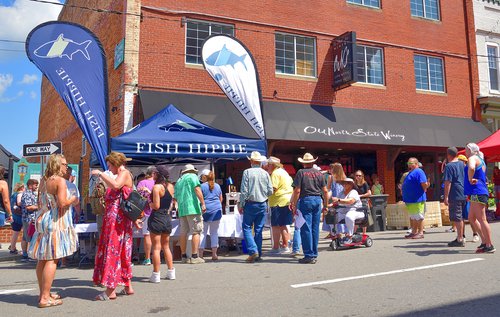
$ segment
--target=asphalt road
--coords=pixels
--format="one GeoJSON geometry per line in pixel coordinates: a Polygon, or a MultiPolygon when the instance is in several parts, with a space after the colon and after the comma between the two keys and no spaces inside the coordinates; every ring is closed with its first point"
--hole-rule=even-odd
{"type": "MultiPolygon", "coordinates": [[[[54,287],[64,298],[64,305],[44,310],[37,308],[37,285],[33,263],[0,262],[0,316],[11,316],[37,314],[35,316],[143,316],[153,314],[166,316],[326,316],[500,316],[500,272],[499,263],[500,249],[494,254],[474,254],[477,243],[468,242],[465,248],[447,248],[446,243],[453,239],[453,233],[444,233],[445,227],[428,229],[424,240],[404,240],[404,231],[391,231],[372,233],[374,241],[373,247],[330,252],[327,240],[321,240],[319,262],[314,265],[298,264],[296,259],[286,256],[266,256],[263,262],[255,264],[244,264],[245,256],[232,252],[228,257],[220,257],[220,262],[195,265],[175,263],[177,276],[175,281],[162,280],[161,284],[152,284],[148,282],[152,267],[138,265],[134,267],[134,285],[136,294],[132,296],[122,296],[115,300],[107,302],[91,301],[102,289],[93,287],[91,282],[92,268],[88,266],[80,269],[74,267],[58,269],[54,287]],[[309,284],[317,282],[324,284],[309,284]]],[[[500,248],[500,223],[492,223],[493,239],[500,248]]],[[[263,243],[268,250],[271,241],[267,240],[263,243]]],[[[470,227],[467,232],[470,238],[470,227]]]]}

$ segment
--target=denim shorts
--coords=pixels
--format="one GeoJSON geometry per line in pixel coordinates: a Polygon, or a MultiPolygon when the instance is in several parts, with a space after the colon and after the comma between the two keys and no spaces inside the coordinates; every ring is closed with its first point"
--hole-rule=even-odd
{"type": "Polygon", "coordinates": [[[293,216],[288,206],[281,207],[277,206],[275,207],[271,207],[271,226],[284,226],[292,224],[293,220],[293,216]]]}

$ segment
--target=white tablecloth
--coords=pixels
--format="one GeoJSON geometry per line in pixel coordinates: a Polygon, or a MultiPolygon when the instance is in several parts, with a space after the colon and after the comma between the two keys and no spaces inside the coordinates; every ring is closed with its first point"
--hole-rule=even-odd
{"type": "MultiPolygon", "coordinates": [[[[218,232],[219,237],[232,238],[243,238],[242,226],[242,222],[243,216],[238,213],[231,213],[222,216],[219,227],[218,232]]],[[[88,233],[97,232],[97,223],[82,223],[75,225],[75,231],[78,233],[88,233]]],[[[171,236],[179,236],[180,231],[179,224],[179,219],[172,219],[172,225],[173,229],[172,230],[171,236]]],[[[134,237],[142,237],[142,231],[134,229],[134,237]]]]}

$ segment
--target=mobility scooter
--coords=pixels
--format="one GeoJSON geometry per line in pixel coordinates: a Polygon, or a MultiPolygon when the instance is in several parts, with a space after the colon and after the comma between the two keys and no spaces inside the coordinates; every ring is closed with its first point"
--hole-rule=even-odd
{"type": "MultiPolygon", "coordinates": [[[[351,243],[345,243],[344,238],[345,234],[341,232],[336,232],[337,224],[345,224],[345,220],[337,221],[337,211],[333,208],[329,208],[328,213],[325,217],[326,224],[334,225],[334,231],[332,234],[332,241],[330,244],[330,248],[334,251],[342,249],[346,249],[363,246],[367,247],[371,247],[373,244],[373,240],[366,234],[359,233],[355,232],[351,238],[351,243]]],[[[359,227],[363,227],[368,225],[368,219],[369,215],[367,207],[362,207],[357,210],[364,213],[364,218],[355,220],[355,225],[359,227]]]]}

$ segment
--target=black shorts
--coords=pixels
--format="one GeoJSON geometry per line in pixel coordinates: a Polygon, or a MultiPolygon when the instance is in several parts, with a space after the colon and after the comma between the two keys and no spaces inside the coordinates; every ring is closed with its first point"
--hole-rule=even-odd
{"type": "Polygon", "coordinates": [[[271,226],[284,226],[289,225],[293,223],[293,215],[291,211],[288,206],[281,207],[277,206],[275,207],[271,207],[271,226]]]}
{"type": "Polygon", "coordinates": [[[169,214],[168,214],[166,210],[153,210],[151,214],[148,219],[148,228],[149,232],[156,235],[165,234],[170,234],[172,231],[172,227],[171,218],[169,214]]]}
{"type": "Polygon", "coordinates": [[[463,219],[463,212],[465,208],[466,204],[466,200],[450,200],[449,203],[449,217],[450,221],[457,222],[461,222],[463,219]]]}

